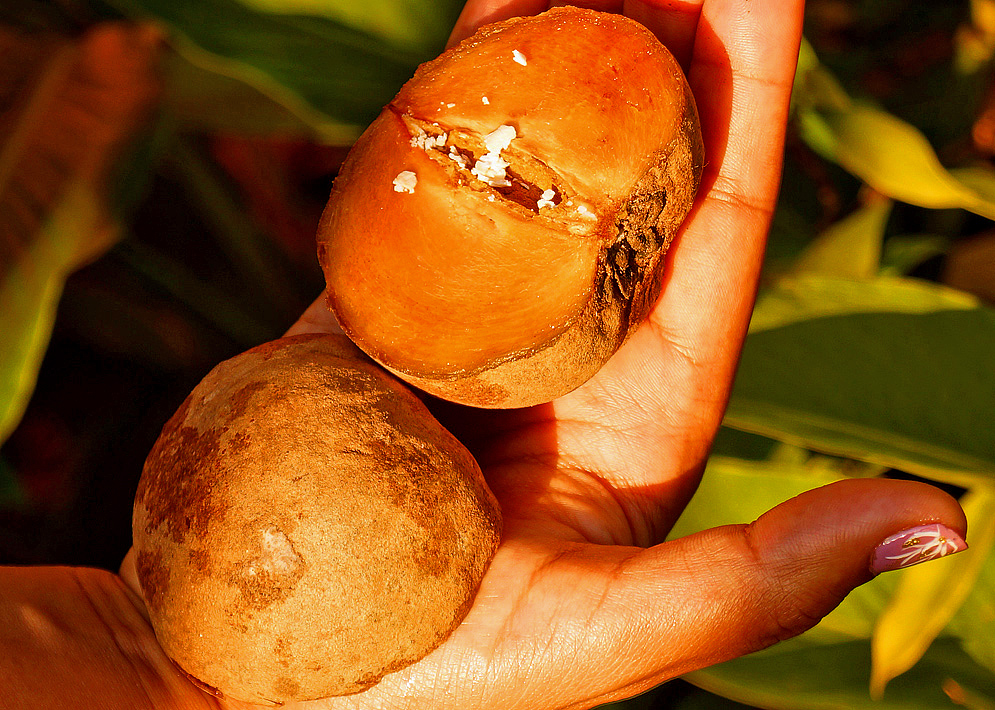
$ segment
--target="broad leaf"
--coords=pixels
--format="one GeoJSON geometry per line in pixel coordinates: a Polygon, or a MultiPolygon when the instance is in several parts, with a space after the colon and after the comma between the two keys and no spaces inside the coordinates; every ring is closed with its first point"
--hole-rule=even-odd
{"type": "MultiPolygon", "coordinates": [[[[174,65],[173,69],[194,77],[200,85],[194,92],[201,93],[212,84],[220,87],[235,104],[264,106],[268,99],[283,108],[265,108],[275,131],[306,124],[326,143],[350,144],[411,75],[418,64],[440,52],[460,6],[453,0],[427,4],[410,0],[381,0],[357,5],[346,0],[315,0],[311,2],[276,0],[111,0],[112,4],[131,17],[154,18],[168,27],[176,50],[190,66],[174,65]],[[248,86],[240,93],[238,83],[248,86]],[[208,78],[212,72],[221,78],[208,78]]],[[[176,106],[192,108],[191,121],[204,121],[202,108],[176,89],[176,106]]],[[[233,120],[232,131],[246,124],[245,118],[233,120]]],[[[255,123],[258,130],[266,131],[266,127],[255,123]]],[[[221,117],[229,111],[222,106],[221,117]]]]}
{"type": "Polygon", "coordinates": [[[891,211],[891,201],[883,198],[872,198],[863,206],[845,218],[835,223],[820,234],[813,243],[809,245],[796,262],[793,271],[797,273],[807,273],[854,278],[870,278],[876,275],[880,266],[884,229],[891,211]]]}
{"type": "Polygon", "coordinates": [[[942,638],[933,644],[916,667],[916,672],[894,679],[881,700],[872,700],[868,691],[870,661],[870,647],[866,641],[852,641],[829,645],[809,646],[793,641],[784,642],[768,650],[687,675],[686,679],[702,688],[737,701],[773,710],[956,710],[963,710],[965,706],[953,698],[968,696],[981,703],[995,703],[995,676],[969,658],[952,638],[942,638]]]}
{"type": "MultiPolygon", "coordinates": [[[[995,674],[995,549],[990,549],[977,580],[961,607],[949,625],[949,631],[958,636],[966,652],[977,662],[995,674]]],[[[972,547],[976,547],[974,531],[969,529],[968,540],[972,547]]],[[[988,521],[989,526],[993,523],[988,521]]]]}
{"type": "Polygon", "coordinates": [[[980,487],[967,494],[961,502],[968,517],[968,527],[971,532],[971,547],[965,552],[905,570],[897,589],[878,621],[872,641],[873,661],[871,677],[871,695],[881,698],[888,682],[908,670],[917,662],[959,609],[974,587],[995,544],[995,489],[980,487]]]}
{"type": "Polygon", "coordinates": [[[771,508],[807,490],[841,479],[842,475],[834,475],[823,469],[811,469],[802,464],[787,464],[752,461],[713,456],[709,460],[701,482],[695,494],[669,535],[671,539],[684,536],[720,525],[751,522],[771,508]]]}
{"type": "Polygon", "coordinates": [[[252,83],[237,77],[237,71],[229,71],[227,65],[192,45],[187,44],[170,54],[164,63],[164,85],[163,108],[170,116],[179,131],[294,138],[335,145],[351,144],[360,133],[359,127],[350,123],[339,123],[321,114],[297,98],[261,79],[252,83]]]}
{"type": "Polygon", "coordinates": [[[255,10],[276,15],[285,14],[327,18],[375,37],[389,44],[419,52],[438,46],[444,41],[455,19],[455,13],[461,5],[450,0],[428,2],[424,0],[365,0],[361,3],[350,0],[240,0],[243,4],[255,10]]]}
{"type": "Polygon", "coordinates": [[[929,259],[946,253],[950,245],[950,240],[945,237],[933,234],[908,234],[891,237],[885,242],[881,260],[881,276],[901,276],[910,273],[913,269],[929,259]]]}
{"type": "Polygon", "coordinates": [[[32,391],[47,344],[64,280],[70,271],[103,252],[119,234],[113,219],[110,180],[116,161],[142,128],[158,88],[153,69],[158,50],[158,37],[147,28],[107,25],[96,28],[77,43],[0,30],[0,57],[10,70],[0,91],[18,90],[0,120],[0,242],[5,250],[0,261],[0,320],[5,328],[0,343],[0,442],[6,439],[19,420],[32,391]]]}
{"type": "Polygon", "coordinates": [[[868,313],[928,314],[955,310],[971,311],[980,307],[977,299],[962,292],[913,279],[884,277],[872,280],[857,280],[820,275],[807,274],[780,279],[771,289],[761,292],[749,326],[751,334],[820,318],[868,313]]]}
{"type": "Polygon", "coordinates": [[[834,161],[878,191],[894,199],[927,208],[962,208],[989,218],[995,218],[995,204],[970,186],[958,180],[941,164],[929,142],[916,128],[888,113],[869,105],[853,102],[842,110],[807,111],[799,113],[798,120],[802,134],[809,144],[826,158],[834,161]]]}
{"type": "Polygon", "coordinates": [[[995,400],[995,371],[990,360],[995,348],[995,312],[966,297],[922,281],[886,279],[865,282],[811,277],[786,282],[760,299],[724,424],[820,451],[897,468],[969,487],[975,480],[995,478],[995,428],[990,426],[992,405],[995,400]]]}
{"type": "Polygon", "coordinates": [[[879,192],[893,199],[928,208],[962,208],[989,218],[995,218],[995,201],[991,192],[968,175],[961,179],[942,165],[929,141],[916,127],[877,107],[851,99],[832,74],[820,63],[807,43],[803,47],[793,98],[797,126],[804,141],[826,159],[835,162],[879,192]]]}

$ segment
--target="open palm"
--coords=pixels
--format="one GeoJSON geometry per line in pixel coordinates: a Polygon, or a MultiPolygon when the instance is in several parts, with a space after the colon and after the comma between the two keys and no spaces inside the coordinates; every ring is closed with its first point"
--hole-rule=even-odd
{"type": "MultiPolygon", "coordinates": [[[[766,235],[776,197],[791,83],[801,30],[803,0],[588,0],[584,6],[627,14],[653,30],[685,66],[701,119],[706,161],[700,198],[669,253],[663,294],[649,318],[591,382],[550,404],[523,410],[485,411],[432,402],[436,415],[474,452],[503,510],[504,537],[467,617],[448,640],[423,660],[388,676],[366,693],[298,705],[318,709],[440,710],[585,708],[635,694],[674,676],[760,648],[807,629],[871,574],[868,563],[876,545],[895,532],[927,521],[943,521],[963,534],[964,516],[953,500],[931,487],[900,481],[858,480],[835,484],[784,503],[749,525],[728,526],[663,543],[697,485],[725,407],[755,295],[766,235]]],[[[0,628],[22,628],[17,665],[0,667],[0,682],[33,708],[66,707],[66,699],[95,698],[94,708],[241,708],[201,691],[170,663],[154,640],[128,556],[118,577],[101,571],[58,568],[7,570],[0,577],[0,628]],[[41,629],[29,616],[4,616],[7,608],[40,610],[59,623],[41,629]],[[44,667],[44,675],[17,671],[44,667]]],[[[548,0],[469,0],[453,36],[459,40],[484,22],[545,10],[548,0]]],[[[319,300],[293,328],[292,333],[334,331],[336,325],[319,300]]]]}
{"type": "MultiPolygon", "coordinates": [[[[542,708],[587,707],[636,693],[679,674],[759,648],[808,628],[869,575],[866,550],[839,564],[825,549],[812,556],[809,575],[791,569],[804,536],[785,546],[776,540],[812,511],[813,500],[799,499],[768,515],[760,525],[731,527],[660,545],[696,487],[725,406],[755,296],[764,242],[776,198],[790,90],[801,31],[801,1],[715,0],[675,2],[620,1],[592,3],[598,9],[626,13],[653,29],[683,63],[700,111],[706,156],[702,195],[669,255],[664,293],[649,318],[592,382],[546,406],[503,412],[482,411],[435,403],[436,415],[472,449],[502,507],[506,534],[469,615],[449,640],[423,661],[390,676],[366,694],[318,703],[326,708],[542,708]]],[[[470,1],[453,35],[458,40],[483,22],[544,10],[548,3],[531,0],[470,1]]],[[[881,496],[875,481],[823,492],[827,518],[840,498],[856,510],[881,496]]],[[[328,331],[336,326],[320,302],[305,315],[292,332],[328,331]]],[[[856,535],[850,543],[858,550],[881,539],[876,530],[856,535]]],[[[931,495],[915,486],[902,492],[911,497],[931,495]]]]}

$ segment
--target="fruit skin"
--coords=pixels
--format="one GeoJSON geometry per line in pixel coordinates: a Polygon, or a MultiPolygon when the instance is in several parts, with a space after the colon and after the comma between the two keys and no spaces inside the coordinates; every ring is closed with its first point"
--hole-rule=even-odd
{"type": "Polygon", "coordinates": [[[358,141],[338,176],[318,230],[318,254],[326,275],[328,302],[345,332],[374,359],[406,381],[439,397],[479,407],[522,407],[549,401],[589,380],[647,315],[660,292],[665,251],[690,208],[700,179],[703,151],[694,100],[676,61],[648,30],[622,16],[563,6],[531,18],[517,18],[492,25],[420,68],[358,141]],[[500,155],[509,165],[508,174],[522,179],[512,189],[489,186],[469,169],[488,151],[483,139],[501,126],[513,126],[516,135],[500,155]],[[393,182],[407,172],[417,179],[409,192],[393,182]],[[555,193],[556,205],[538,207],[538,199],[548,189],[555,193]]]}
{"type": "Polygon", "coordinates": [[[306,335],[286,338],[253,349],[217,366],[194,390],[166,426],[147,459],[136,497],[133,526],[138,576],[155,632],[166,653],[196,681],[231,698],[259,703],[278,703],[356,693],[376,684],[382,676],[420,659],[442,642],[463,619],[500,538],[501,514],[471,455],[429,413],[413,394],[367,359],[343,336],[306,335]]]}

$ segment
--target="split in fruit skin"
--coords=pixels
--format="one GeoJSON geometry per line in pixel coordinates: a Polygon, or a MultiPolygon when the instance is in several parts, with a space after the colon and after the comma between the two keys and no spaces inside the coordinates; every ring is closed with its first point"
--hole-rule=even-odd
{"type": "Polygon", "coordinates": [[[343,329],[370,357],[417,388],[453,402],[488,408],[515,408],[548,402],[590,379],[649,313],[662,285],[663,256],[693,202],[704,160],[694,101],[677,63],[646,29],[624,18],[573,8],[558,8],[543,15],[492,26],[421,68],[360,140],[343,167],[319,228],[319,256],[327,278],[329,302],[343,329]],[[415,189],[398,193],[392,182],[411,171],[417,178],[415,189]],[[585,44],[600,48],[598,63],[581,61],[585,44]],[[507,72],[494,72],[495,62],[507,60],[507,72]],[[517,49],[527,61],[515,62],[509,48],[517,49]]]}

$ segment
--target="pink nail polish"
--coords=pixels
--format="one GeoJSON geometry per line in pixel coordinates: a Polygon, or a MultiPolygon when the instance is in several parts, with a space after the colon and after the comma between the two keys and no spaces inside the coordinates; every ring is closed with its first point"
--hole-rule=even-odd
{"type": "Polygon", "coordinates": [[[914,527],[890,536],[875,548],[870,567],[874,574],[908,567],[965,550],[968,546],[959,534],[943,524],[937,523],[914,527]]]}

